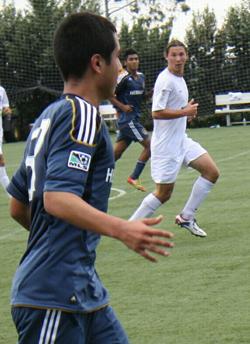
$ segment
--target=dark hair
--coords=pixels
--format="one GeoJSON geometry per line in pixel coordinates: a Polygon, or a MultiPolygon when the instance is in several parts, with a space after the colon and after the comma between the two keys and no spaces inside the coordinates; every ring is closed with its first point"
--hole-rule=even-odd
{"type": "Polygon", "coordinates": [[[105,60],[109,64],[111,60],[111,55],[116,46],[114,35],[116,32],[115,26],[105,18],[88,12],[83,12],[81,13],[76,13],[69,16],[61,22],[54,35],[54,55],[56,63],[59,68],[63,78],[66,82],[70,76],[71,77],[81,78],[84,74],[87,68],[91,58],[95,54],[100,54],[105,60]]]}
{"type": "Polygon", "coordinates": [[[135,49],[131,48],[127,49],[124,53],[124,60],[126,60],[127,59],[129,55],[138,55],[137,51],[135,49]]]}
{"type": "Polygon", "coordinates": [[[172,39],[166,46],[165,49],[165,53],[168,54],[169,50],[171,49],[169,48],[176,47],[183,47],[185,50],[187,54],[188,52],[186,45],[182,42],[176,39],[172,39]]]}

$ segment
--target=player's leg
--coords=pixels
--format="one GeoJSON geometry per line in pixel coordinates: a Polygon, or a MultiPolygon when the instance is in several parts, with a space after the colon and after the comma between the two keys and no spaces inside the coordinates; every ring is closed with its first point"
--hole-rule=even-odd
{"type": "MultiPolygon", "coordinates": [[[[143,140],[144,141],[138,142],[143,146],[143,150],[140,155],[133,171],[129,177],[129,179],[131,179],[134,181],[138,181],[144,169],[147,162],[150,157],[150,140],[148,137],[143,140]]],[[[144,187],[142,185],[141,191],[146,191],[144,187]]]]}
{"type": "Polygon", "coordinates": [[[138,122],[132,120],[129,124],[130,131],[131,129],[130,137],[133,141],[138,142],[143,146],[143,150],[140,155],[136,163],[135,167],[133,171],[128,178],[128,183],[135,187],[137,189],[141,191],[146,191],[145,187],[142,185],[139,179],[144,169],[146,164],[150,157],[150,141],[149,136],[147,132],[143,126],[138,122]]]}
{"type": "Polygon", "coordinates": [[[92,318],[91,325],[89,328],[88,340],[86,344],[129,344],[128,338],[125,332],[112,307],[108,306],[100,310],[89,314],[92,318]]]}
{"type": "Polygon", "coordinates": [[[181,167],[182,161],[183,161],[181,155],[178,160],[174,157],[167,156],[165,157],[159,156],[156,149],[151,156],[151,176],[154,181],[156,186],[156,190],[148,195],[144,199],[140,205],[130,218],[130,220],[134,220],[146,217],[151,217],[154,213],[161,205],[169,200],[172,194],[177,176],[181,167]]]}
{"type": "Polygon", "coordinates": [[[145,197],[140,205],[129,219],[130,221],[138,219],[146,218],[152,216],[155,212],[161,205],[169,200],[172,194],[174,187],[175,183],[172,183],[168,184],[156,184],[156,190],[145,197]]]}
{"type": "Polygon", "coordinates": [[[127,139],[126,133],[124,130],[120,130],[118,133],[115,144],[114,145],[114,151],[115,161],[119,160],[124,152],[128,147],[132,141],[128,137],[127,139]]]}
{"type": "Polygon", "coordinates": [[[189,164],[191,167],[200,172],[201,175],[198,177],[194,184],[189,198],[182,211],[183,215],[188,218],[193,218],[196,210],[198,209],[200,205],[204,200],[213,187],[217,180],[219,176],[219,171],[216,165],[211,157],[208,153],[204,153],[204,154],[189,164]]]}
{"type": "Polygon", "coordinates": [[[191,193],[184,207],[181,212],[181,214],[176,216],[176,223],[188,229],[191,233],[205,238],[206,234],[197,224],[195,218],[195,213],[207,196],[213,187],[217,180],[219,176],[219,172],[218,168],[213,160],[209,154],[197,143],[193,142],[191,145],[191,149],[187,154],[186,162],[188,166],[192,167],[196,170],[201,174],[194,183],[191,193]]]}
{"type": "Polygon", "coordinates": [[[114,151],[115,161],[119,160],[124,152],[128,147],[128,144],[124,141],[119,141],[115,143],[114,147],[114,151]]]}
{"type": "Polygon", "coordinates": [[[0,182],[3,188],[6,190],[7,187],[9,183],[10,182],[6,171],[4,159],[2,152],[1,143],[0,144],[0,182]]]}

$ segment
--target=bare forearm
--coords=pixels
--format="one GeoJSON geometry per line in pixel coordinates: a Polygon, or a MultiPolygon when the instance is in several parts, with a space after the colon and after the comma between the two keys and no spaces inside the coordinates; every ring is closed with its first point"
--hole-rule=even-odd
{"type": "Polygon", "coordinates": [[[12,218],[16,221],[22,226],[26,229],[29,230],[30,228],[31,219],[30,214],[30,210],[29,206],[21,202],[14,198],[11,198],[10,205],[10,213],[12,218]]]}
{"type": "Polygon", "coordinates": [[[94,208],[88,204],[79,197],[71,193],[59,192],[45,192],[44,197],[44,203],[45,209],[48,213],[65,221],[81,229],[87,229],[97,233],[103,235],[118,239],[122,242],[129,248],[133,250],[145,258],[153,262],[157,261],[155,257],[150,254],[150,251],[164,256],[168,256],[170,254],[165,249],[173,246],[173,244],[164,240],[167,238],[172,238],[172,233],[151,228],[152,225],[156,225],[161,221],[161,217],[134,221],[127,221],[104,213],[94,208]]]}
{"type": "Polygon", "coordinates": [[[109,99],[113,105],[120,109],[123,112],[128,113],[126,112],[131,112],[133,110],[133,106],[128,104],[125,104],[121,102],[114,96],[109,99]]]}
{"type": "Polygon", "coordinates": [[[186,106],[179,109],[174,109],[166,108],[162,110],[157,111],[153,111],[152,115],[154,119],[173,119],[187,116],[188,117],[192,119],[192,118],[196,117],[197,113],[198,103],[195,103],[194,99],[191,99],[187,105],[186,106]]]}
{"type": "Polygon", "coordinates": [[[87,229],[95,232],[102,235],[113,237],[119,239],[120,233],[121,228],[126,221],[109,215],[103,212],[98,210],[90,205],[79,197],[75,195],[70,193],[58,192],[46,192],[44,195],[44,200],[45,210],[52,215],[61,219],[81,229],[87,229]]]}
{"type": "Polygon", "coordinates": [[[114,96],[109,99],[112,104],[117,107],[121,109],[124,104],[119,101],[116,97],[117,96],[114,96]]]}
{"type": "Polygon", "coordinates": [[[153,111],[152,113],[152,117],[155,119],[174,119],[186,116],[184,113],[183,109],[173,110],[175,109],[163,109],[165,110],[153,111]]]}

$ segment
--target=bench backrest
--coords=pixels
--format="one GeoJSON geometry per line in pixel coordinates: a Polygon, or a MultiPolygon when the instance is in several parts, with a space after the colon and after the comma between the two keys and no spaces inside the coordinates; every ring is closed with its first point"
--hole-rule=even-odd
{"type": "Polygon", "coordinates": [[[117,111],[116,110],[112,104],[106,104],[104,105],[100,105],[99,107],[99,111],[101,115],[115,115],[117,111]]]}
{"type": "Polygon", "coordinates": [[[215,98],[216,105],[221,106],[225,105],[242,104],[246,104],[250,103],[250,92],[230,92],[227,94],[216,95],[215,98]]]}

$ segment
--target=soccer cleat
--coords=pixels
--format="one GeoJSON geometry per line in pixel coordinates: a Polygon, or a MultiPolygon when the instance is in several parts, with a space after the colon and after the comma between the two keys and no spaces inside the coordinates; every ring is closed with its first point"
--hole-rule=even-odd
{"type": "Polygon", "coordinates": [[[133,179],[130,177],[128,177],[127,182],[131,185],[138,190],[143,191],[141,192],[146,192],[146,190],[141,184],[139,179],[133,179]]]}
{"type": "Polygon", "coordinates": [[[191,220],[188,221],[188,220],[183,219],[181,215],[177,215],[175,221],[175,223],[179,225],[179,226],[188,230],[192,234],[196,236],[202,237],[206,237],[207,236],[206,232],[199,227],[195,219],[191,220]]]}

